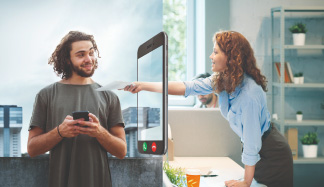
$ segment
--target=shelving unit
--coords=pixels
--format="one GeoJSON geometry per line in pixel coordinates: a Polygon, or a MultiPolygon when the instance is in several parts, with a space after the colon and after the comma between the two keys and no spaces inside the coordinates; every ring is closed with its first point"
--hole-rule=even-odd
{"type": "MultiPolygon", "coordinates": [[[[277,76],[274,67],[274,62],[275,52],[279,51],[280,61],[280,72],[285,72],[284,68],[285,58],[285,51],[288,50],[324,50],[324,45],[303,45],[305,46],[287,45],[285,42],[285,32],[289,32],[285,26],[286,17],[285,13],[306,13],[316,13],[314,12],[323,13],[324,11],[324,7],[277,7],[271,9],[271,18],[272,36],[271,40],[272,54],[272,77],[277,76]],[[274,27],[274,14],[279,13],[280,30],[279,33],[279,43],[274,44],[274,29],[279,29],[274,27]]],[[[302,84],[286,83],[284,82],[284,78],[285,74],[281,73],[279,82],[275,82],[273,77],[271,82],[272,88],[272,113],[278,113],[279,119],[271,121],[279,126],[281,134],[285,134],[285,127],[295,127],[320,126],[324,126],[324,120],[304,120],[301,122],[297,122],[297,120],[285,119],[285,102],[286,104],[285,95],[285,90],[290,89],[295,89],[297,92],[301,90],[307,89],[311,89],[315,91],[319,90],[324,91],[324,83],[306,83],[302,84]],[[279,112],[274,112],[274,91],[275,87],[279,92],[279,112]]],[[[293,160],[295,164],[313,164],[324,163],[324,157],[320,157],[312,159],[298,158],[297,160],[293,160]]],[[[293,62],[290,63],[293,64],[293,62]]]]}

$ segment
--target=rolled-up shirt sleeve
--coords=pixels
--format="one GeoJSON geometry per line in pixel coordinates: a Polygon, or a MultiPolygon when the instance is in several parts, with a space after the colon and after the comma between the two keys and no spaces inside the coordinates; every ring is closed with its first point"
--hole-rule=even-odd
{"type": "Polygon", "coordinates": [[[243,132],[242,136],[243,146],[242,160],[243,164],[251,166],[255,165],[260,159],[259,150],[260,152],[262,144],[261,135],[261,126],[260,122],[261,116],[261,104],[254,98],[249,98],[242,110],[242,116],[243,132]]]}
{"type": "Polygon", "coordinates": [[[186,87],[185,94],[184,96],[187,97],[191,95],[205,95],[209,94],[213,92],[212,83],[212,76],[205,78],[194,79],[196,80],[190,81],[184,81],[184,83],[186,87]]]}

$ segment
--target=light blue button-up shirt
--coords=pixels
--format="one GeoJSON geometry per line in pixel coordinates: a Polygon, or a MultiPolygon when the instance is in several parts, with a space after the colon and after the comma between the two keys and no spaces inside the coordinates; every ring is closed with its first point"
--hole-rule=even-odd
{"type": "MultiPolygon", "coordinates": [[[[260,159],[259,151],[260,151],[262,144],[262,134],[270,128],[270,115],[267,108],[266,95],[261,86],[257,84],[251,77],[245,74],[242,82],[235,90],[232,94],[228,94],[226,91],[222,91],[219,95],[219,102],[221,113],[229,122],[230,126],[235,133],[240,137],[243,144],[242,162],[246,165],[254,166],[260,159]]],[[[191,81],[185,81],[184,83],[186,87],[185,96],[186,97],[190,95],[205,95],[213,92],[212,85],[212,76],[191,81]]]]}

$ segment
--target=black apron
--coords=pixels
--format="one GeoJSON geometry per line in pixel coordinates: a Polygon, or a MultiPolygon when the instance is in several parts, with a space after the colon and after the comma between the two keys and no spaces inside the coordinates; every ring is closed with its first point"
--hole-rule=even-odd
{"type": "Polygon", "coordinates": [[[255,171],[254,178],[259,183],[267,185],[269,187],[293,187],[293,161],[292,152],[288,143],[286,139],[271,122],[270,129],[266,131],[262,137],[262,147],[259,153],[261,158],[257,163],[255,167],[255,171]]]}

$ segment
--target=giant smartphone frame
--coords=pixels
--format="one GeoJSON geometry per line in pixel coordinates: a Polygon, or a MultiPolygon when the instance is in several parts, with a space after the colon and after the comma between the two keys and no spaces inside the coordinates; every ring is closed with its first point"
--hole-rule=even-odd
{"type": "Polygon", "coordinates": [[[162,140],[139,140],[140,133],[139,124],[138,114],[139,110],[139,97],[140,91],[137,95],[137,130],[138,136],[137,134],[138,151],[143,154],[163,155],[167,152],[168,136],[168,38],[166,32],[161,32],[155,36],[139,46],[137,54],[137,81],[139,81],[139,59],[144,56],[148,54],[158,48],[162,46],[163,55],[162,63],[162,67],[163,71],[162,76],[163,81],[162,86],[163,87],[162,92],[162,120],[162,124],[160,121],[160,125],[162,125],[163,134],[162,135],[162,140]]]}

